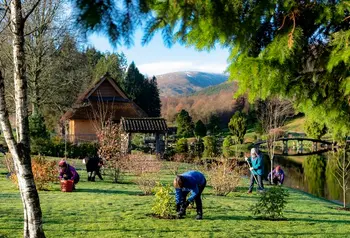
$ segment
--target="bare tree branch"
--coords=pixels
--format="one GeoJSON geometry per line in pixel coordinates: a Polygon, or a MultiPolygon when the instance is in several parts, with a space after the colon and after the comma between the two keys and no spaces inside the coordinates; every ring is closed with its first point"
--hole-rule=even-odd
{"type": "Polygon", "coordinates": [[[23,23],[27,21],[28,18],[38,6],[41,0],[37,0],[39,1],[36,1],[34,5],[32,7],[23,18],[23,23]]]}

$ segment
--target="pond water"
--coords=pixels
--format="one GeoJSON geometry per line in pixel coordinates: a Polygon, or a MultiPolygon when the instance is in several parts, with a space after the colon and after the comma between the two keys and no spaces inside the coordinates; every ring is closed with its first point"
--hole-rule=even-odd
{"type": "MultiPolygon", "coordinates": [[[[325,198],[332,201],[342,202],[343,198],[342,193],[342,189],[335,176],[336,165],[333,158],[340,155],[336,152],[326,152],[320,154],[304,156],[301,155],[297,157],[275,156],[274,163],[274,167],[280,165],[285,173],[285,178],[284,185],[293,188],[298,189],[316,196],[325,198]]],[[[265,179],[270,170],[270,161],[268,156],[264,154],[265,179]]],[[[346,199],[347,203],[350,204],[350,192],[348,192],[346,199]]]]}

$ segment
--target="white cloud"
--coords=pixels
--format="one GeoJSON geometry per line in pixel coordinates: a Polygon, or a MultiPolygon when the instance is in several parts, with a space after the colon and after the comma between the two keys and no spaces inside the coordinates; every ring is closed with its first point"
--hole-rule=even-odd
{"type": "Polygon", "coordinates": [[[202,63],[187,61],[164,61],[160,62],[154,62],[145,64],[141,64],[137,66],[141,73],[149,76],[156,75],[180,71],[197,71],[217,73],[223,73],[227,66],[227,65],[223,64],[207,63],[202,63]]]}

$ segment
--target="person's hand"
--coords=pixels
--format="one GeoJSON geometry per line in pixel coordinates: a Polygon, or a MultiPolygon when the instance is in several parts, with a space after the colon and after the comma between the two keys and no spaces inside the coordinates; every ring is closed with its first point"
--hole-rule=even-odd
{"type": "Polygon", "coordinates": [[[251,170],[249,171],[253,171],[253,168],[252,167],[248,168],[251,170]]]}
{"type": "Polygon", "coordinates": [[[248,157],[245,157],[245,161],[248,161],[248,157]]]}
{"type": "Polygon", "coordinates": [[[184,208],[186,209],[190,204],[191,203],[187,200],[184,204],[184,208]]]}

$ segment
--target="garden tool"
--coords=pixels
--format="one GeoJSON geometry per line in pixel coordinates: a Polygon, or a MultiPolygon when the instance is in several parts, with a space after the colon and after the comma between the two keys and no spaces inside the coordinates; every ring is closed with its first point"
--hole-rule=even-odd
{"type": "Polygon", "coordinates": [[[256,177],[252,171],[251,168],[253,167],[251,167],[249,162],[247,160],[247,163],[253,176],[256,183],[257,185],[258,183],[258,181],[256,177]]]}

